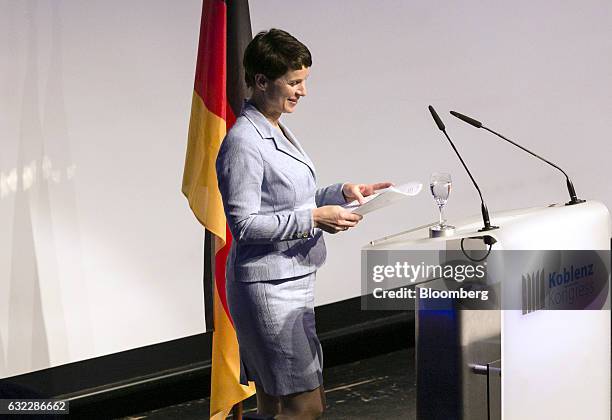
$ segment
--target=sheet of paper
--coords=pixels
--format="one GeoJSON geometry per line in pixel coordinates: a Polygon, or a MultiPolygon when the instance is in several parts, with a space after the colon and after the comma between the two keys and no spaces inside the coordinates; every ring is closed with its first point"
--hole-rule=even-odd
{"type": "Polygon", "coordinates": [[[355,200],[355,201],[345,204],[343,207],[357,214],[364,215],[371,212],[388,206],[408,197],[417,195],[422,189],[423,184],[418,182],[410,182],[408,183],[379,190],[374,194],[365,198],[365,203],[361,205],[355,200]]]}

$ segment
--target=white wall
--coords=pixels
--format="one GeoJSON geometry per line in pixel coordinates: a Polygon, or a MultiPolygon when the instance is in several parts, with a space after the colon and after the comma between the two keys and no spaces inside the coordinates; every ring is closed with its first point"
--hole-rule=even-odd
{"type": "Polygon", "coordinates": [[[141,1],[43,1],[3,2],[0,11],[0,55],[2,59],[1,99],[0,206],[0,377],[11,375],[200,333],[204,331],[202,279],[203,234],[180,191],[193,84],[201,2],[141,1]]]}
{"type": "MultiPolygon", "coordinates": [[[[12,375],[200,333],[204,330],[201,282],[202,233],[180,192],[199,28],[201,1],[4,1],[0,1],[0,360],[0,377],[12,375]]],[[[327,1],[251,0],[253,31],[275,27],[286,29],[308,45],[315,57],[306,97],[294,115],[284,117],[317,166],[320,183],[427,180],[432,171],[451,171],[455,182],[447,213],[451,221],[480,211],[475,191],[425,107],[434,104],[479,181],[491,212],[568,200],[561,175],[519,151],[448,116],[449,108],[472,115],[561,165],[571,174],[580,197],[612,203],[611,170],[609,166],[612,105],[612,3],[604,1],[562,2],[501,2],[327,1]]],[[[368,240],[434,220],[437,210],[426,190],[414,200],[366,217],[358,229],[327,238],[330,257],[318,276],[317,305],[359,295],[360,246],[368,240]]]]}

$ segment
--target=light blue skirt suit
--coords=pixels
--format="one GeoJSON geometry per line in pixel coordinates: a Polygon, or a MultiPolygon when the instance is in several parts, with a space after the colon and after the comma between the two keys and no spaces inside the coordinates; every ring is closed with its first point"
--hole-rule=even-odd
{"type": "Polygon", "coordinates": [[[326,250],[322,231],[314,226],[311,212],[314,207],[333,204],[343,204],[342,184],[336,184],[320,189],[316,189],[316,174],[313,164],[291,132],[282,123],[280,130],[272,125],[248,100],[244,105],[240,115],[222,143],[216,163],[218,182],[229,227],[233,237],[226,268],[227,299],[239,342],[241,362],[241,384],[253,381],[271,395],[281,396],[315,389],[322,384],[322,355],[321,346],[316,334],[314,312],[314,284],[316,271],[326,260],[326,250]]]}

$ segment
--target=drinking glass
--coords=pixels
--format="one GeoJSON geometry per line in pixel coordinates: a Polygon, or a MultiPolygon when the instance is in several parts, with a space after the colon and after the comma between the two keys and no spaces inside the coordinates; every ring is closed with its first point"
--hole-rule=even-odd
{"type": "Polygon", "coordinates": [[[450,173],[442,173],[436,172],[431,175],[430,182],[430,189],[439,210],[439,227],[444,227],[446,222],[443,212],[443,209],[448,199],[451,190],[452,182],[450,173]]]}

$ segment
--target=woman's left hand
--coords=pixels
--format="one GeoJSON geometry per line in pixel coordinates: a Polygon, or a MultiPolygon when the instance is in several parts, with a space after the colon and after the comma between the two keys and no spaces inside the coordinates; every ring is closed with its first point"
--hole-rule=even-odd
{"type": "Polygon", "coordinates": [[[391,182],[380,182],[382,183],[368,184],[360,184],[344,183],[342,191],[343,192],[346,202],[350,202],[356,200],[361,204],[365,203],[364,202],[364,198],[373,194],[378,190],[386,188],[395,185],[391,182]]]}

